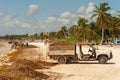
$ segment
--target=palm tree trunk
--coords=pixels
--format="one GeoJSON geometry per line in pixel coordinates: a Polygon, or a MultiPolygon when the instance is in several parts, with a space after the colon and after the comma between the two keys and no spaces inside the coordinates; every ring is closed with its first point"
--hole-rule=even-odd
{"type": "Polygon", "coordinates": [[[85,35],[83,28],[81,26],[80,31],[82,32],[83,42],[85,43],[86,38],[85,35]]]}
{"type": "Polygon", "coordinates": [[[66,36],[67,38],[66,33],[63,29],[63,33],[66,39],[66,36]]]}
{"type": "Polygon", "coordinates": [[[100,45],[102,45],[104,40],[104,28],[102,26],[102,36],[101,40],[100,45]]]}
{"type": "Polygon", "coordinates": [[[84,31],[83,32],[84,44],[86,41],[86,37],[84,31]]]}

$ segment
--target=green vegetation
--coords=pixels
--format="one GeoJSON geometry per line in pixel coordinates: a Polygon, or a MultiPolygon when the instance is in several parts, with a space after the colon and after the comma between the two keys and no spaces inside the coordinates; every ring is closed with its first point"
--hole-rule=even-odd
{"type": "Polygon", "coordinates": [[[110,10],[111,9],[108,4],[109,3],[101,3],[99,7],[95,5],[96,9],[97,10],[94,10],[95,13],[92,17],[98,16],[97,17],[96,25],[100,28],[102,32],[102,36],[100,44],[102,44],[102,43],[104,39],[104,37],[105,29],[107,29],[105,30],[110,29],[108,28],[112,25],[110,24],[112,16],[108,13],[107,14],[108,10],[110,10]]]}
{"type": "Polygon", "coordinates": [[[0,36],[0,38],[5,39],[13,40],[16,39],[22,40],[23,39],[35,40],[42,39],[40,40],[49,39],[52,41],[60,40],[65,41],[67,41],[71,43],[81,42],[84,43],[88,43],[93,42],[102,44],[104,40],[111,38],[113,38],[120,37],[120,19],[119,15],[117,16],[113,16],[109,13],[107,12],[111,9],[108,3],[100,3],[100,5],[99,6],[95,5],[95,10],[93,11],[94,13],[91,17],[91,19],[95,17],[97,18],[96,21],[92,22],[90,22],[84,18],[80,17],[78,18],[77,25],[71,25],[70,27],[62,26],[61,29],[55,32],[56,31],[50,32],[45,32],[37,33],[33,35],[27,35],[29,34],[21,35],[12,35],[0,36]]]}
{"type": "Polygon", "coordinates": [[[14,40],[16,39],[19,40],[26,39],[30,36],[28,34],[22,35],[8,35],[8,34],[4,36],[0,36],[0,39],[10,40],[14,40]]]}

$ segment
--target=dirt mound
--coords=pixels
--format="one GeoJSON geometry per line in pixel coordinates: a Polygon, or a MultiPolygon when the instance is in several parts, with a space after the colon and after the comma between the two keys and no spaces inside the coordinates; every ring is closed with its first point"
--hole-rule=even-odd
{"type": "Polygon", "coordinates": [[[64,46],[65,45],[72,45],[74,44],[64,41],[59,41],[55,42],[49,45],[51,46],[60,45],[64,46]]]}
{"type": "Polygon", "coordinates": [[[15,79],[11,77],[1,76],[0,75],[0,80],[15,80],[15,79]]]}
{"type": "Polygon", "coordinates": [[[15,68],[21,66],[19,67],[24,66],[22,67],[26,66],[29,67],[33,69],[44,69],[48,68],[47,65],[48,67],[50,63],[41,61],[34,61],[23,59],[25,60],[18,60],[10,66],[12,67],[10,68],[15,68]]]}
{"type": "Polygon", "coordinates": [[[50,45],[50,50],[74,50],[75,46],[74,44],[68,42],[62,41],[57,41],[59,42],[55,42],[51,44],[50,45]]]}
{"type": "Polygon", "coordinates": [[[50,77],[45,74],[35,71],[35,69],[45,69],[49,67],[47,66],[46,66],[44,62],[36,61],[35,62],[28,60],[18,60],[10,66],[3,65],[0,70],[0,80],[27,80],[25,79],[30,80],[36,79],[35,80],[47,79],[50,77]]]}
{"type": "MultiPolygon", "coordinates": [[[[29,45],[28,47],[20,47],[19,45],[19,48],[16,48],[18,49],[10,54],[6,54],[8,55],[6,56],[10,58],[8,62],[14,62],[19,59],[18,58],[19,55],[25,53],[23,52],[27,50],[24,49],[31,49],[29,48],[33,49],[31,48],[37,48],[37,47],[33,45],[29,45]]],[[[29,52],[28,51],[28,53],[29,53],[29,52]]]]}
{"type": "Polygon", "coordinates": [[[0,44],[0,47],[4,47],[4,45],[2,44],[0,44]]]}

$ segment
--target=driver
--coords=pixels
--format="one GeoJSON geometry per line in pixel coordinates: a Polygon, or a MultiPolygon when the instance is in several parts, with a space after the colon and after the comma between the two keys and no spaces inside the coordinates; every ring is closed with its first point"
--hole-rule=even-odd
{"type": "Polygon", "coordinates": [[[96,50],[95,52],[96,48],[92,46],[95,46],[93,44],[89,46],[93,49],[92,50],[88,50],[92,53],[91,57],[94,57],[92,58],[96,57],[96,50]]]}

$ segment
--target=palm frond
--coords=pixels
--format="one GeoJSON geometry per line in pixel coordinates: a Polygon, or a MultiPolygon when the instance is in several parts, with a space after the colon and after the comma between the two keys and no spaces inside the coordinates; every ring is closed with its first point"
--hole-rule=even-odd
{"type": "Polygon", "coordinates": [[[97,5],[94,5],[97,11],[99,9],[97,5]]]}
{"type": "Polygon", "coordinates": [[[96,16],[98,15],[96,14],[95,14],[90,17],[91,19],[95,17],[96,16]]]}

